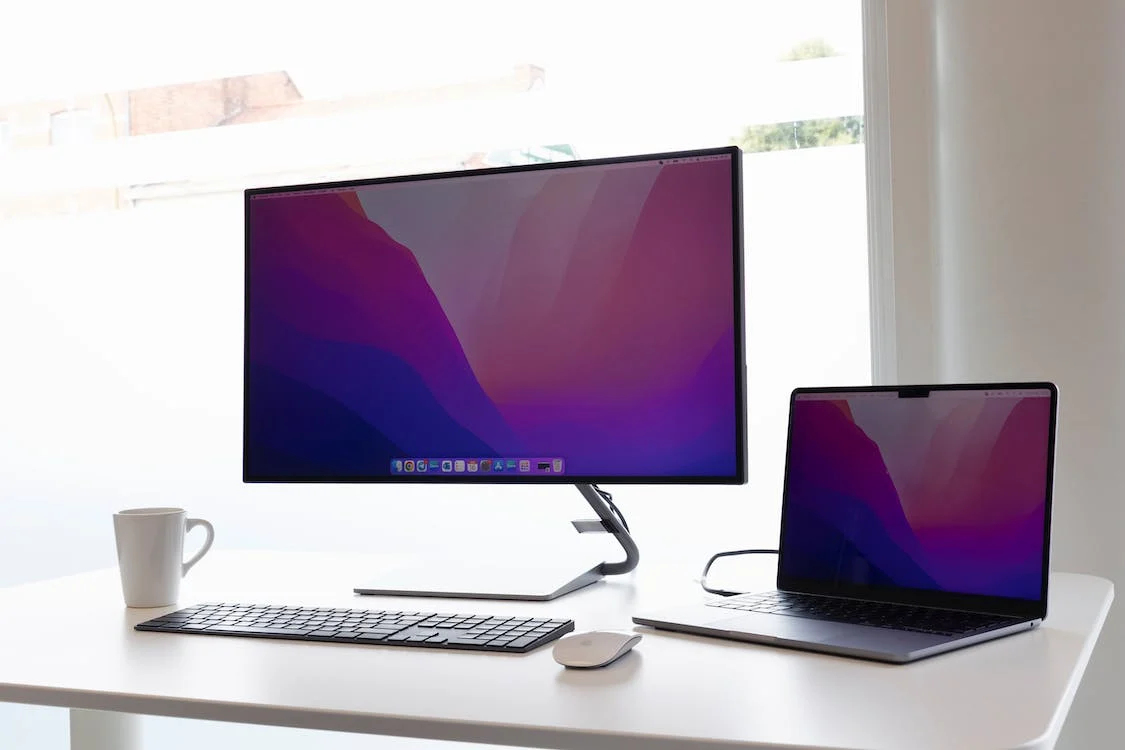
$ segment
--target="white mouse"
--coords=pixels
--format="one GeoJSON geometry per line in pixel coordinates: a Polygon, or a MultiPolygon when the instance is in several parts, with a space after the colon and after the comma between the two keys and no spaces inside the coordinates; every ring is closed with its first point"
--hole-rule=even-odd
{"type": "Polygon", "coordinates": [[[629,652],[642,638],[641,633],[613,630],[598,630],[581,633],[577,633],[566,636],[557,641],[553,649],[553,655],[556,662],[567,667],[580,668],[595,668],[608,665],[629,652]]]}

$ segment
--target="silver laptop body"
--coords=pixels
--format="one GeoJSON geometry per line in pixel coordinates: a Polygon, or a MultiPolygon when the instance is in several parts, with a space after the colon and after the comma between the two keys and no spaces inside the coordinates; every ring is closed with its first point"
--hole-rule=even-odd
{"type": "Polygon", "coordinates": [[[1025,383],[796,389],[791,397],[776,590],[735,596],[633,617],[637,625],[901,664],[1034,628],[1046,617],[1051,504],[1058,390],[1050,382],[1025,383]]]}

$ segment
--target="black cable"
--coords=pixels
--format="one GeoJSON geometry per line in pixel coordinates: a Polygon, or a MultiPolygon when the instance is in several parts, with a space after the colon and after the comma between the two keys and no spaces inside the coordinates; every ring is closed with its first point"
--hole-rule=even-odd
{"type": "Polygon", "coordinates": [[[730,556],[753,554],[778,554],[780,550],[774,549],[746,549],[744,550],[737,550],[720,552],[713,555],[706,563],[699,582],[703,589],[708,593],[724,596],[734,596],[744,592],[735,592],[718,589],[709,588],[706,582],[707,575],[712,565],[718,558],[730,556]]]}
{"type": "Polygon", "coordinates": [[[626,532],[630,531],[628,524],[623,514],[613,502],[612,495],[594,484],[591,486],[607,504],[619,519],[626,532]]]}

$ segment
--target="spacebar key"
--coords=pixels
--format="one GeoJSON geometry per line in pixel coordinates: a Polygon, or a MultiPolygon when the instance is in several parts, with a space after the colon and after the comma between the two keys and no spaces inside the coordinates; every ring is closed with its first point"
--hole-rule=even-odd
{"type": "Polygon", "coordinates": [[[225,625],[213,625],[201,631],[205,633],[274,636],[300,637],[312,632],[309,628],[283,628],[225,625]]]}

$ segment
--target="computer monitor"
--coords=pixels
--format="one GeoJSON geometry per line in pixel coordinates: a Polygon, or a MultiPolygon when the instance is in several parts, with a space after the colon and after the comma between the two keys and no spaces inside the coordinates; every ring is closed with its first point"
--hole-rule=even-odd
{"type": "Polygon", "coordinates": [[[740,150],[726,148],[246,190],[245,199],[246,250],[244,480],[248,482],[572,483],[593,503],[604,496],[595,483],[743,483],[746,478],[745,377],[740,150]]]}

